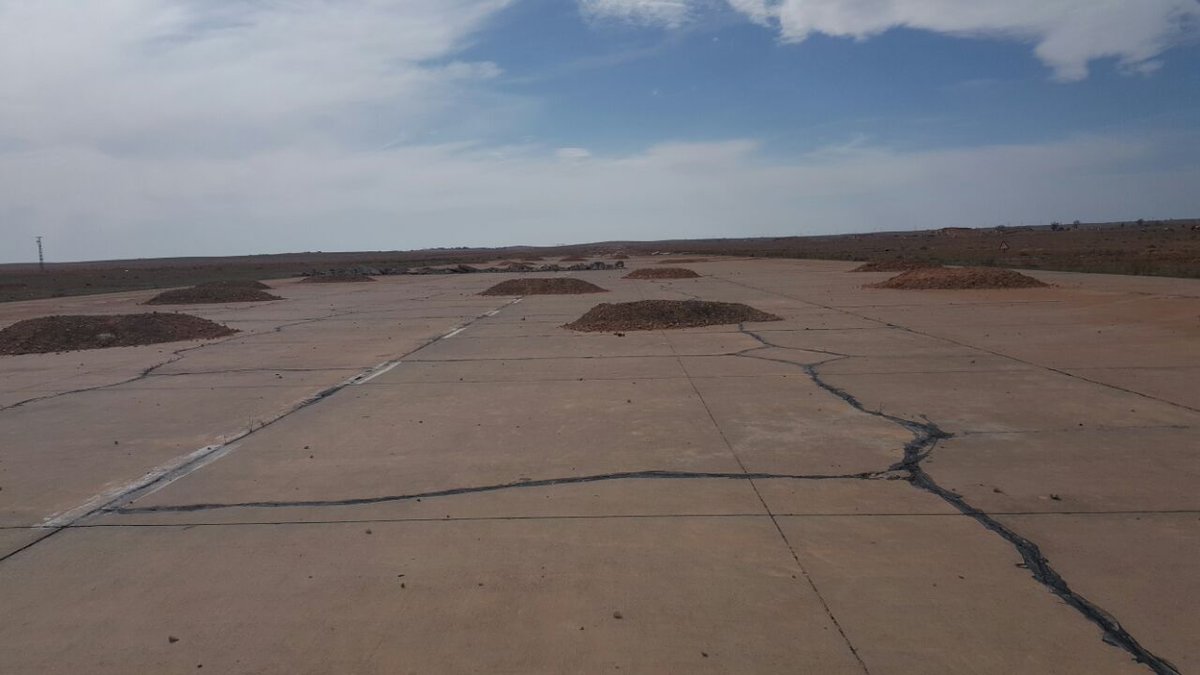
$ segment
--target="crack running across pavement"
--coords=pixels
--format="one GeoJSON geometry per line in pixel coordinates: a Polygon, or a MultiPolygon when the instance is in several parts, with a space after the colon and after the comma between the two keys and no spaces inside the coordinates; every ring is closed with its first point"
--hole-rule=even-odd
{"type": "MultiPolygon", "coordinates": [[[[483,486],[450,488],[419,493],[324,500],[209,503],[135,507],[126,505],[163,480],[127,493],[78,518],[73,523],[95,513],[131,514],[205,511],[236,508],[296,508],[364,505],[520,489],[625,480],[740,480],[779,479],[802,480],[904,480],[918,489],[937,497],[1006,541],[1016,550],[1034,579],[1100,629],[1105,642],[1120,648],[1159,675],[1179,675],[1174,664],[1148,650],[1107,611],[1073,590],[1036,544],[970,503],[961,495],[937,483],[921,466],[940,440],[952,437],[927,418],[917,421],[869,409],[852,394],[826,381],[818,369],[824,364],[853,357],[831,351],[780,346],[739,324],[738,331],[757,341],[760,345],[729,355],[784,364],[802,369],[816,386],[862,413],[886,420],[907,429],[914,437],[903,447],[903,457],[885,469],[854,474],[830,475],[816,474],[804,475],[740,472],[694,472],[649,470],[529,480],[483,486]],[[818,361],[791,361],[755,353],[767,349],[799,351],[831,357],[818,361]]],[[[320,392],[299,407],[306,407],[352,384],[353,380],[320,392]]],[[[723,279],[733,284],[790,298],[821,307],[826,306],[791,296],[723,279]]],[[[855,316],[859,315],[836,308],[828,308],[855,316]]],[[[440,339],[436,338],[414,352],[440,339]]],[[[894,325],[872,319],[889,327],[894,325]]],[[[992,351],[998,356],[1012,357],[992,351]]]]}
{"type": "MultiPolygon", "coordinates": [[[[1125,650],[1139,663],[1145,665],[1159,675],[1179,675],[1178,669],[1166,659],[1151,652],[1127,631],[1113,615],[1075,591],[1053,566],[1037,545],[982,510],[972,505],[961,495],[938,484],[920,465],[939,441],[952,436],[927,419],[916,421],[867,409],[856,397],[824,380],[819,371],[820,364],[840,359],[836,358],[818,363],[795,363],[777,359],[765,359],[777,362],[790,363],[803,369],[817,386],[863,413],[884,419],[904,427],[913,434],[913,439],[904,448],[903,459],[890,467],[916,488],[936,496],[1005,540],[1016,550],[1034,579],[1101,629],[1104,641],[1125,650]]],[[[776,345],[742,326],[741,331],[758,341],[762,346],[741,352],[735,356],[760,359],[754,352],[764,348],[795,349],[776,345]]]]}

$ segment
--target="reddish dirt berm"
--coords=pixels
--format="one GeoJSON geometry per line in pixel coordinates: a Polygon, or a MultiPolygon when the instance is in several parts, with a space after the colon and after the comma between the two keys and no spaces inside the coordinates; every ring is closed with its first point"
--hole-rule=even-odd
{"type": "Polygon", "coordinates": [[[147,301],[145,305],[210,304],[280,300],[282,298],[258,289],[241,286],[220,286],[205,285],[188,288],[168,290],[147,301]]]}
{"type": "Polygon", "coordinates": [[[560,278],[547,278],[513,279],[499,283],[480,293],[480,295],[495,296],[552,295],[569,294],[581,294],[607,292],[607,290],[584,280],[566,277],[560,278]]]}
{"type": "Polygon", "coordinates": [[[646,268],[638,269],[624,276],[625,279],[674,279],[699,278],[701,275],[692,270],[685,268],[677,268],[665,267],[663,268],[646,268]]]}
{"type": "Polygon", "coordinates": [[[869,288],[930,290],[945,289],[1000,289],[1046,287],[1046,284],[1034,278],[1011,270],[995,268],[967,268],[930,268],[910,270],[885,281],[868,285],[869,288]]]}
{"type": "Polygon", "coordinates": [[[234,334],[236,330],[202,318],[184,314],[166,313],[144,313],[129,315],[97,315],[93,316],[59,315],[23,320],[0,331],[0,354],[9,355],[58,352],[151,344],[189,340],[218,338],[234,334]]]}
{"type": "Polygon", "coordinates": [[[601,332],[666,329],[735,324],[750,322],[779,321],[780,317],[764,312],[743,304],[692,300],[683,301],[669,300],[646,300],[624,303],[605,303],[595,306],[579,319],[563,326],[572,330],[587,332],[601,332]]]}

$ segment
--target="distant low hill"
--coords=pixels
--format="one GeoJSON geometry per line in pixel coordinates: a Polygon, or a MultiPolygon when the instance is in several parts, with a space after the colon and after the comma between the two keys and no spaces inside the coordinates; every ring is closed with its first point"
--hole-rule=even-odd
{"type": "Polygon", "coordinates": [[[285,278],[316,269],[353,266],[382,267],[412,267],[480,263],[502,259],[630,254],[676,253],[862,261],[899,259],[953,264],[990,265],[1016,268],[1200,278],[1200,218],[1157,221],[1051,224],[1036,226],[979,228],[945,228],[933,230],[833,235],[648,241],[614,241],[547,247],[447,248],[406,251],[345,252],[310,252],[222,257],[200,257],[49,263],[44,273],[33,263],[0,265],[0,302],[84,294],[184,286],[219,280],[285,278]]]}

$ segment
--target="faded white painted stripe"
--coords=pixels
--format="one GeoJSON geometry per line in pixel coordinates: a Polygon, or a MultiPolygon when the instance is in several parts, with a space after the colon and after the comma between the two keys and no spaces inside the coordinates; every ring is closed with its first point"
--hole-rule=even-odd
{"type": "MultiPolygon", "coordinates": [[[[223,443],[206,446],[162,464],[136,479],[110,488],[94,496],[77,506],[46,518],[38,527],[52,529],[67,527],[84,518],[114,504],[127,502],[155,492],[228,454],[238,447],[237,442],[264,427],[282,419],[315,402],[352,385],[365,383],[389,371],[402,363],[402,358],[382,363],[340,383],[311,395],[279,412],[268,420],[257,425],[248,427],[227,437],[223,443]]],[[[468,326],[462,326],[415,349],[406,356],[437,342],[462,332],[468,326]]],[[[520,302],[521,298],[517,298],[504,307],[520,302]]]]}
{"type": "Polygon", "coordinates": [[[385,374],[400,365],[402,361],[396,360],[381,365],[377,367],[370,372],[364,375],[356,376],[350,383],[356,385],[362,385],[380,376],[385,374]]]}
{"type": "MultiPolygon", "coordinates": [[[[43,521],[39,527],[52,528],[64,527],[130,493],[154,483],[170,473],[199,460],[220,450],[231,446],[227,443],[206,446],[181,457],[175,458],[151,470],[137,479],[111,488],[100,493],[83,503],[69,510],[51,516],[43,521]]],[[[244,435],[239,433],[239,438],[244,435]]]]}

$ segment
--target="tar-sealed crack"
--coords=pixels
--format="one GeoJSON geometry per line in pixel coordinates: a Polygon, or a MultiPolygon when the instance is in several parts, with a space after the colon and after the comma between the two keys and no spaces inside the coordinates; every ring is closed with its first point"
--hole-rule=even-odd
{"type": "MultiPolygon", "coordinates": [[[[913,434],[913,439],[905,445],[902,459],[889,468],[899,473],[900,477],[919,489],[935,495],[1011,544],[1022,557],[1024,566],[1030,571],[1033,578],[1100,628],[1105,642],[1125,650],[1136,660],[1160,675],[1178,675],[1179,671],[1168,661],[1145,648],[1110,613],[1071,589],[1066,580],[1056,571],[1037,545],[965,500],[962,496],[938,484],[920,465],[939,441],[952,436],[929,420],[917,421],[867,409],[855,396],[823,380],[818,370],[820,363],[803,364],[767,358],[772,361],[792,364],[802,368],[817,386],[842,400],[858,411],[890,421],[907,429],[913,434]]],[[[740,325],[742,332],[758,341],[762,346],[741,352],[736,355],[748,358],[765,359],[753,352],[766,348],[791,349],[772,343],[740,325]]],[[[848,357],[827,352],[820,352],[840,357],[820,362],[826,363],[848,357]]]]}
{"type": "Polygon", "coordinates": [[[327,500],[267,501],[231,503],[203,503],[193,504],[110,508],[105,511],[120,514],[133,514],[207,511],[236,508],[292,508],[369,505],[393,502],[412,501],[422,499],[534,488],[616,481],[641,480],[753,480],[776,479],[801,480],[883,480],[893,478],[889,472],[866,472],[851,474],[793,474],[726,472],[699,472],[648,470],[530,480],[393,495],[327,500]]]}
{"type": "MultiPolygon", "coordinates": [[[[1137,661],[1160,675],[1178,675],[1179,671],[1170,662],[1146,649],[1108,612],[1073,590],[1035,544],[968,502],[960,495],[938,484],[920,465],[940,440],[952,437],[929,419],[913,420],[869,409],[852,394],[827,382],[819,372],[820,365],[852,357],[845,354],[825,350],[787,347],[773,343],[739,324],[739,331],[757,341],[760,346],[737,352],[735,356],[785,364],[802,369],[816,386],[862,413],[887,420],[908,430],[914,437],[903,447],[903,456],[889,467],[877,471],[837,475],[811,474],[807,475],[740,472],[633,471],[521,481],[489,485],[451,488],[415,493],[327,500],[269,501],[226,503],[205,503],[135,507],[110,504],[98,511],[125,515],[154,513],[206,511],[237,508],[288,508],[356,506],[522,489],[627,480],[749,480],[782,479],[803,481],[812,480],[905,480],[915,487],[938,497],[1012,545],[1035,580],[1100,628],[1105,642],[1125,650],[1137,661]],[[793,361],[756,354],[767,348],[823,354],[829,358],[814,362],[793,361]]],[[[345,384],[322,391],[300,407],[305,407],[340,390],[345,384]]],[[[127,499],[116,503],[129,504],[127,499]]]]}

